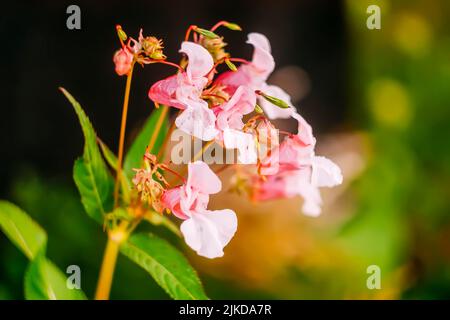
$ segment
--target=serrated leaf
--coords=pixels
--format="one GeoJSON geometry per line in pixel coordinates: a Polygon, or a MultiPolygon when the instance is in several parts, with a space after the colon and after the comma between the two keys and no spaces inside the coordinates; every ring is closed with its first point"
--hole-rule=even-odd
{"type": "Polygon", "coordinates": [[[157,136],[152,149],[149,151],[153,154],[157,154],[163,143],[165,136],[167,133],[167,106],[162,106],[159,108],[154,110],[145,123],[143,127],[131,146],[126,155],[124,161],[124,172],[129,179],[133,178],[134,173],[132,169],[141,167],[145,151],[151,139],[153,133],[161,117],[165,117],[162,121],[158,136],[157,136]]]}
{"type": "Polygon", "coordinates": [[[30,263],[25,275],[25,298],[28,300],[85,300],[86,297],[81,289],[70,289],[67,285],[67,279],[64,273],[61,272],[51,261],[47,260],[43,254],[38,254],[36,258],[32,261],[30,263]]]}
{"type": "Polygon", "coordinates": [[[100,180],[96,179],[96,172],[91,165],[82,158],[78,158],[74,163],[73,176],[76,185],[81,195],[81,201],[88,215],[98,222],[102,223],[105,215],[112,210],[112,194],[113,180],[100,180]]]}
{"type": "Polygon", "coordinates": [[[162,288],[174,299],[194,300],[201,299],[208,299],[206,295],[196,272],[190,265],[186,258],[176,249],[166,241],[152,234],[137,234],[130,237],[121,247],[121,252],[149,273],[162,288]]]}
{"type": "Polygon", "coordinates": [[[64,89],[59,88],[71,103],[77,115],[80,122],[85,140],[84,150],[82,158],[76,160],[74,167],[74,179],[80,193],[84,207],[89,216],[102,224],[104,215],[112,210],[112,193],[114,181],[108,170],[100,152],[97,142],[97,137],[92,125],[79,103],[64,89]]]}
{"type": "Polygon", "coordinates": [[[45,250],[47,239],[46,232],[22,210],[13,204],[5,201],[0,201],[0,227],[6,235],[29,259],[33,259],[40,250],[45,250]]]}

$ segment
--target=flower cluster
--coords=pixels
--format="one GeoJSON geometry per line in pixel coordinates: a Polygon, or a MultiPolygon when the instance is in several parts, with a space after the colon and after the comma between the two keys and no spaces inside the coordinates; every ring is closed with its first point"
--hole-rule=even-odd
{"type": "MultiPolygon", "coordinates": [[[[314,154],[316,141],[311,127],[292,105],[289,95],[279,87],[267,83],[268,78],[275,68],[269,41],[263,34],[249,33],[247,43],[254,47],[253,56],[250,61],[235,57],[225,51],[226,43],[215,32],[218,27],[223,26],[233,30],[241,30],[236,24],[220,22],[209,30],[190,26],[179,51],[183,56],[176,73],[153,84],[147,94],[156,105],[165,105],[181,110],[175,120],[175,126],[187,134],[203,141],[214,141],[226,149],[238,149],[238,161],[244,168],[236,172],[236,189],[245,190],[253,201],[261,201],[300,195],[304,198],[303,209],[305,214],[316,216],[320,214],[321,206],[320,187],[331,187],[342,183],[342,175],[338,166],[328,159],[314,154]],[[298,133],[284,133],[284,139],[279,138],[278,131],[270,120],[291,118],[298,122],[298,133]],[[220,65],[227,65],[227,71],[219,73],[220,65]]],[[[187,244],[200,255],[210,258],[222,257],[224,248],[237,230],[237,215],[230,209],[212,211],[207,209],[210,194],[217,194],[221,189],[221,181],[206,163],[196,160],[187,164],[187,178],[181,177],[183,184],[172,187],[160,176],[155,176],[159,171],[169,170],[168,165],[157,164],[158,159],[148,154],[146,159],[152,159],[150,167],[138,169],[134,182],[142,200],[161,213],[167,211],[182,219],[181,230],[187,244]]],[[[127,74],[135,61],[144,64],[166,60],[160,41],[153,37],[143,37],[141,32],[138,41],[131,39],[113,56],[118,75],[127,74]]],[[[124,42],[127,36],[121,36],[124,42]]]]}

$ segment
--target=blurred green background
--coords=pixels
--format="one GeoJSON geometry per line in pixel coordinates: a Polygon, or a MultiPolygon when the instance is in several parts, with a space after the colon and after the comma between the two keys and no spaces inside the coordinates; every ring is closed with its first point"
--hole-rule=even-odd
{"type": "MultiPolygon", "coordinates": [[[[449,1],[365,0],[349,0],[340,3],[345,44],[344,67],[338,69],[341,83],[330,84],[338,87],[346,105],[342,111],[329,111],[340,120],[323,124],[317,119],[330,117],[325,109],[307,109],[307,119],[325,129],[318,132],[318,152],[333,158],[344,170],[344,186],[324,192],[325,208],[319,219],[304,218],[299,212],[299,199],[287,200],[252,206],[234,195],[216,197],[214,204],[232,203],[239,217],[239,232],[226,250],[224,258],[212,261],[196,257],[178,240],[170,237],[170,233],[157,229],[152,231],[165,234],[175,244],[189,254],[189,258],[199,271],[210,298],[340,299],[450,299],[450,18],[450,5],[449,1]],[[367,30],[367,6],[377,4],[381,9],[381,30],[367,30]],[[381,290],[369,290],[366,286],[368,265],[378,265],[381,269],[381,290]]],[[[48,256],[63,270],[70,264],[80,265],[82,272],[82,287],[89,297],[93,296],[105,241],[104,233],[85,214],[69,172],[65,175],[51,175],[33,165],[33,161],[18,163],[3,189],[5,198],[19,205],[43,226],[49,234],[48,256]]],[[[136,299],[168,298],[165,294],[143,270],[121,256],[119,260],[111,298],[136,299]]],[[[23,276],[27,263],[26,258],[1,234],[0,239],[0,299],[23,299],[23,276]]],[[[315,95],[327,95],[327,91],[314,91],[316,82],[312,76],[311,86],[315,95]]],[[[332,64],[324,77],[335,78],[332,64]]],[[[290,1],[280,3],[289,9],[290,1]]],[[[75,151],[81,153],[81,140],[75,151]]],[[[309,52],[306,42],[301,51],[309,52]]],[[[116,131],[104,133],[114,137],[116,131]]],[[[75,116],[67,119],[75,124],[75,116]]],[[[105,76],[113,77],[112,71],[105,76]]]]}

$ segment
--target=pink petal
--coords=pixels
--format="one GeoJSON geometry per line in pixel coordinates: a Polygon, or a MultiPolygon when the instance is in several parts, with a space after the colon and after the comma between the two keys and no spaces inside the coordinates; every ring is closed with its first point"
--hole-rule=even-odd
{"type": "Polygon", "coordinates": [[[186,185],[189,188],[195,189],[202,193],[207,194],[214,194],[219,192],[222,188],[222,184],[220,180],[214,172],[210,168],[207,164],[202,161],[196,161],[188,164],[188,177],[186,185]]]}
{"type": "Polygon", "coordinates": [[[203,77],[210,72],[214,65],[213,59],[210,53],[202,46],[192,42],[187,41],[183,42],[179,51],[186,54],[188,57],[188,65],[186,71],[188,76],[191,80],[196,78],[203,77]]]}
{"type": "Polygon", "coordinates": [[[264,35],[257,33],[249,33],[247,43],[248,43],[254,46],[254,50],[252,62],[252,66],[258,71],[260,75],[265,81],[275,67],[275,63],[273,58],[271,54],[271,50],[269,41],[264,35]]]}
{"type": "Polygon", "coordinates": [[[225,90],[228,94],[233,95],[239,86],[247,86],[253,89],[252,78],[252,74],[247,71],[249,70],[242,67],[241,65],[236,72],[230,71],[225,72],[218,76],[215,81],[215,84],[220,85],[224,85],[226,86],[225,90]]]}
{"type": "Polygon", "coordinates": [[[184,110],[186,106],[176,99],[176,93],[178,86],[177,74],[164,79],[159,81],[154,84],[150,89],[148,95],[150,99],[157,103],[178,108],[184,110]]]}
{"type": "Polygon", "coordinates": [[[306,122],[306,120],[297,113],[293,113],[292,117],[298,121],[298,130],[297,137],[306,145],[310,145],[315,146],[316,142],[316,140],[313,135],[311,126],[306,122]]]}
{"type": "Polygon", "coordinates": [[[253,112],[256,102],[256,96],[254,91],[244,86],[239,86],[229,101],[228,101],[221,106],[219,111],[217,114],[217,126],[221,131],[227,128],[231,128],[239,130],[244,126],[242,119],[243,115],[253,112]]]}
{"type": "Polygon", "coordinates": [[[255,183],[254,196],[254,200],[258,201],[262,201],[273,200],[292,196],[286,194],[286,183],[285,179],[281,176],[274,175],[272,176],[267,176],[265,181],[261,181],[259,178],[255,183]]]}
{"type": "Polygon", "coordinates": [[[226,209],[225,210],[209,211],[194,214],[190,219],[186,220],[182,223],[180,228],[185,240],[188,245],[200,255],[211,259],[223,256],[223,249],[229,242],[236,232],[237,226],[237,219],[235,214],[232,210],[226,209]]]}
{"type": "Polygon", "coordinates": [[[164,192],[164,193],[161,200],[165,208],[167,208],[171,210],[174,215],[181,219],[188,219],[190,215],[187,211],[183,211],[180,206],[180,199],[181,187],[177,187],[177,188],[170,189],[164,192]]]}

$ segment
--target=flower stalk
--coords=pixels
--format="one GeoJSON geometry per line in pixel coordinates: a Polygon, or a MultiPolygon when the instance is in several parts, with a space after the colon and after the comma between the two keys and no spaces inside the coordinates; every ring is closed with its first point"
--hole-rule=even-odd
{"type": "Polygon", "coordinates": [[[108,300],[109,298],[116,263],[119,250],[121,243],[126,240],[129,234],[127,230],[128,226],[128,222],[123,220],[116,229],[112,230],[108,233],[108,238],[101,267],[95,298],[97,300],[108,300]]]}
{"type": "Polygon", "coordinates": [[[131,66],[130,70],[127,76],[123,106],[122,113],[121,127],[120,131],[119,144],[118,154],[117,169],[114,190],[114,207],[118,207],[119,189],[120,183],[120,178],[122,170],[123,156],[125,135],[127,118],[129,99],[132,78],[134,66],[134,61],[131,66]]]}

